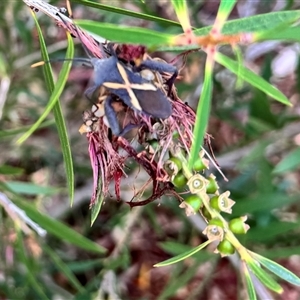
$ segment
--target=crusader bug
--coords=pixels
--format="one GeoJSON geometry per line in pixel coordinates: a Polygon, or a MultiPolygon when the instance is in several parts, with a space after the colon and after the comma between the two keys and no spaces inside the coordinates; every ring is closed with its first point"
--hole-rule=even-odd
{"type": "Polygon", "coordinates": [[[167,119],[172,113],[172,105],[168,97],[149,80],[145,79],[140,73],[141,70],[146,69],[155,71],[173,73],[167,84],[172,85],[177,76],[177,70],[174,66],[161,62],[149,60],[144,61],[136,68],[126,65],[118,59],[111,46],[112,57],[102,59],[92,58],[89,60],[94,69],[94,85],[86,90],[85,94],[88,99],[91,99],[94,93],[102,86],[106,88],[109,92],[104,104],[105,114],[113,134],[116,135],[123,135],[129,128],[120,129],[116,114],[112,105],[112,103],[115,95],[125,104],[130,108],[139,113],[143,113],[156,118],[167,119]]]}

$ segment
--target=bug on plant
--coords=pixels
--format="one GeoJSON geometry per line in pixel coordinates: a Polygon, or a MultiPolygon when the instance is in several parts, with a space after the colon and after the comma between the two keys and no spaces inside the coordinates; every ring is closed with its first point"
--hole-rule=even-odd
{"type": "Polygon", "coordinates": [[[172,114],[172,105],[168,97],[149,80],[145,79],[140,72],[143,69],[148,69],[160,72],[172,72],[171,80],[174,81],[177,75],[177,69],[169,64],[153,61],[143,61],[137,68],[126,65],[118,59],[111,45],[110,46],[110,52],[112,56],[104,59],[90,58],[90,62],[93,66],[94,70],[94,85],[86,90],[85,94],[88,99],[92,98],[94,93],[102,86],[106,88],[109,92],[104,104],[104,110],[113,134],[116,135],[122,135],[128,131],[128,127],[121,130],[112,104],[115,95],[130,108],[139,113],[143,113],[156,118],[166,119],[172,114]]]}

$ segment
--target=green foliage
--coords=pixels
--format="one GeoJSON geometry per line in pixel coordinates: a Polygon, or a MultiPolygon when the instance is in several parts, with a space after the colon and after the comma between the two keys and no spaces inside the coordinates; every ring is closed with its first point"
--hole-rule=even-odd
{"type": "MultiPolygon", "coordinates": [[[[203,249],[212,242],[199,237],[204,228],[197,217],[186,217],[176,201],[162,198],[160,206],[155,205],[129,210],[127,206],[103,197],[99,177],[96,204],[89,211],[87,201],[92,194],[90,165],[86,146],[77,132],[81,119],[81,112],[91,105],[82,99],[82,82],[90,78],[90,72],[81,66],[72,68],[81,70],[80,75],[70,75],[71,62],[66,62],[52,67],[47,63],[42,68],[30,69],[29,65],[41,59],[39,48],[44,61],[57,57],[74,58],[73,39],[69,36],[62,47],[60,32],[52,21],[43,14],[33,28],[32,18],[23,2],[0,3],[3,13],[0,19],[1,36],[0,51],[1,97],[5,98],[5,106],[1,110],[0,137],[1,141],[0,182],[0,203],[4,210],[0,212],[2,254],[0,260],[5,280],[0,282],[1,293],[12,299],[50,299],[56,297],[81,299],[108,298],[133,298],[118,287],[133,282],[140,300],[152,289],[151,284],[159,278],[157,294],[149,296],[159,299],[178,297],[179,292],[201,280],[202,284],[190,294],[196,298],[212,284],[219,257],[203,249]],[[203,263],[210,264],[210,270],[202,275],[203,263]],[[73,201],[75,189],[82,202],[73,201]],[[47,232],[47,238],[38,232],[39,227],[47,232]],[[33,33],[37,27],[39,43],[33,33]]],[[[194,64],[202,72],[202,62],[208,57],[203,74],[203,82],[199,77],[186,83],[184,76],[176,82],[179,96],[184,102],[186,94],[191,95],[202,86],[190,156],[180,159],[183,165],[184,183],[193,175],[192,170],[207,131],[214,136],[212,146],[221,149],[217,158],[230,180],[227,184],[217,177],[214,192],[229,190],[236,204],[231,215],[225,217],[211,208],[205,197],[201,197],[202,213],[208,218],[216,218],[229,234],[225,237],[241,256],[240,267],[250,299],[256,299],[256,284],[252,280],[253,273],[267,288],[279,293],[283,290],[269,272],[294,285],[300,285],[299,278],[286,268],[269,259],[285,258],[288,263],[292,255],[299,255],[299,216],[297,172],[300,152],[292,137],[299,132],[298,116],[290,106],[289,96],[270,83],[270,62],[262,61],[260,69],[269,70],[269,74],[258,74],[247,68],[243,60],[243,49],[224,41],[214,54],[206,57],[199,51],[189,56],[186,62],[190,73],[194,64]],[[236,240],[227,227],[230,220],[247,214],[250,231],[236,240]],[[222,69],[234,74],[226,76],[235,82],[229,88],[217,77],[222,69]],[[220,127],[207,126],[211,116],[218,119],[220,127]],[[230,151],[229,155],[219,161],[221,151],[230,151]],[[236,117],[246,113],[246,120],[236,117]]],[[[162,10],[149,1],[131,3],[139,12],[130,9],[111,6],[84,0],[74,0],[86,20],[74,21],[81,26],[114,42],[144,44],[152,50],[169,51],[182,51],[200,48],[198,44],[180,44],[173,33],[178,31],[180,23],[156,16],[162,10]],[[124,15],[147,23],[142,27],[124,25],[124,15]],[[97,21],[89,20],[93,16],[97,21]]],[[[299,10],[280,11],[227,21],[223,18],[230,14],[235,1],[222,1],[214,26],[221,25],[222,35],[251,33],[249,43],[267,40],[290,42],[299,41],[299,10]]],[[[189,25],[188,14],[196,7],[191,24],[199,24],[198,16],[200,4],[183,1],[172,1],[171,11],[176,13],[185,32],[189,25]]],[[[122,189],[129,188],[143,176],[133,172],[121,184],[122,189]]],[[[196,38],[208,35],[213,26],[193,28],[196,38]]],[[[201,177],[218,173],[212,169],[200,168],[201,177]]],[[[227,265],[227,275],[236,273],[227,265]]],[[[183,198],[189,197],[185,186],[183,198]]],[[[131,201],[129,195],[124,201],[131,201]]]]}

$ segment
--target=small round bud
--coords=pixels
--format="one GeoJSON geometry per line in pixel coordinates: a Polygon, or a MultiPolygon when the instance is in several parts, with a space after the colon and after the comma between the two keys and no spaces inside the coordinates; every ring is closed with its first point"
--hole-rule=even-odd
{"type": "Polygon", "coordinates": [[[173,177],[172,183],[173,183],[175,187],[180,188],[184,187],[187,183],[187,179],[186,178],[183,174],[182,172],[178,172],[178,174],[174,176],[174,179],[173,177]]]}
{"type": "Polygon", "coordinates": [[[202,201],[201,197],[200,197],[197,195],[191,195],[187,197],[184,202],[185,202],[191,206],[196,213],[200,208],[202,205],[202,201]]]}
{"type": "Polygon", "coordinates": [[[226,212],[227,213],[231,213],[232,211],[232,206],[236,203],[231,199],[229,197],[230,193],[228,190],[227,192],[220,194],[222,195],[212,197],[210,201],[210,203],[211,207],[218,211],[226,212]]]}
{"type": "Polygon", "coordinates": [[[169,175],[176,175],[182,168],[182,162],[176,157],[171,157],[165,162],[164,167],[165,169],[169,175]]]}
{"type": "Polygon", "coordinates": [[[247,220],[247,216],[242,216],[244,217],[236,218],[232,219],[229,223],[229,227],[232,232],[236,234],[244,234],[249,230],[250,226],[247,224],[245,224],[246,220],[247,220]]]}
{"type": "Polygon", "coordinates": [[[215,251],[220,253],[222,257],[227,256],[234,254],[235,250],[234,246],[227,240],[225,239],[219,243],[217,247],[217,251],[215,251]]]}
{"type": "Polygon", "coordinates": [[[216,177],[212,174],[210,174],[208,180],[209,182],[206,188],[206,192],[209,194],[213,194],[217,192],[216,191],[220,188],[219,187],[215,179],[216,177]]]}

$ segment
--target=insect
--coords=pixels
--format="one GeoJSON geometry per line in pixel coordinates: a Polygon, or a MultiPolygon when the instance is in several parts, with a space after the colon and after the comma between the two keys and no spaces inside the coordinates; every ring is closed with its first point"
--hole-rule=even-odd
{"type": "Polygon", "coordinates": [[[120,61],[110,45],[110,52],[112,56],[104,59],[90,58],[90,62],[94,69],[94,85],[86,90],[85,94],[88,99],[92,98],[94,93],[99,87],[104,86],[109,92],[104,104],[104,110],[113,134],[116,135],[122,135],[128,131],[128,127],[121,130],[114,110],[112,104],[115,95],[130,108],[139,113],[142,113],[156,118],[167,119],[172,113],[172,105],[170,101],[163,91],[157,88],[151,81],[144,78],[141,73],[142,68],[160,72],[172,72],[171,81],[174,81],[177,76],[177,69],[169,64],[150,60],[144,61],[138,66],[129,66],[120,61]]]}

